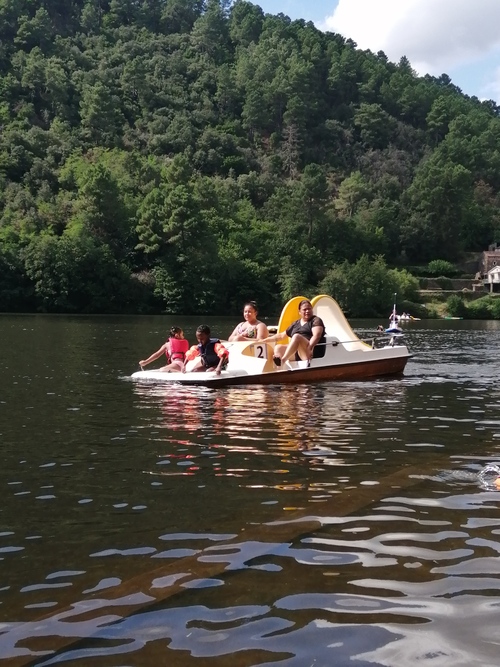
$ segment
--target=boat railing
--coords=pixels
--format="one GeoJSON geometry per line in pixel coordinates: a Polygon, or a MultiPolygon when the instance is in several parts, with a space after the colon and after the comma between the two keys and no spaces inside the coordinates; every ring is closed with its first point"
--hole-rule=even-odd
{"type": "Polygon", "coordinates": [[[335,346],[342,345],[347,351],[364,350],[371,349],[371,345],[367,343],[356,337],[352,337],[344,340],[337,336],[331,335],[326,335],[326,346],[331,345],[335,346]]]}

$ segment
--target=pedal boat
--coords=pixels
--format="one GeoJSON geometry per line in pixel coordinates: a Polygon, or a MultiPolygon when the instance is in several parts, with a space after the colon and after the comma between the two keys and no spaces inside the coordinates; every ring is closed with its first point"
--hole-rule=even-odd
{"type": "MultiPolygon", "coordinates": [[[[274,344],[255,341],[231,342],[222,341],[229,352],[229,360],[226,368],[219,376],[212,372],[171,373],[152,370],[142,370],[132,374],[133,380],[139,380],[211,387],[238,385],[263,385],[358,380],[369,378],[402,374],[408,360],[412,356],[404,344],[395,344],[394,338],[387,344],[375,345],[378,339],[374,338],[371,344],[360,340],[353,331],[340,307],[334,299],[326,295],[319,295],[312,300],[314,314],[322,318],[326,329],[325,356],[306,361],[289,361],[290,368],[277,368],[272,361],[274,344]]],[[[283,309],[277,329],[283,332],[298,316],[298,305],[304,297],[299,296],[290,300],[283,309]]]]}

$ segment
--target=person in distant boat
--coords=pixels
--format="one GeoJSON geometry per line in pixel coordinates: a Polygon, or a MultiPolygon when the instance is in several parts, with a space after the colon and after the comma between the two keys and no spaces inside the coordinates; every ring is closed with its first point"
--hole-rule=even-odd
{"type": "Polygon", "coordinates": [[[157,370],[164,372],[181,372],[184,365],[185,355],[189,348],[189,343],[184,337],[183,331],[180,327],[174,326],[170,330],[170,335],[169,340],[162,345],[157,351],[150,355],[147,359],[139,361],[141,368],[147,365],[161,356],[165,354],[167,358],[167,364],[157,370]]]}
{"type": "Polygon", "coordinates": [[[211,329],[206,325],[200,325],[196,331],[196,337],[199,343],[191,347],[186,353],[182,371],[187,372],[187,363],[194,360],[196,362],[189,367],[189,372],[194,372],[215,371],[216,375],[220,375],[222,369],[227,362],[229,353],[219,339],[215,338],[211,338],[211,329]]]}
{"type": "Polygon", "coordinates": [[[383,325],[379,324],[377,327],[377,332],[383,332],[385,331],[383,325]]]}
{"type": "Polygon", "coordinates": [[[292,357],[297,361],[309,361],[313,358],[323,357],[325,353],[325,327],[322,319],[314,315],[312,305],[309,301],[304,299],[299,304],[299,310],[300,318],[292,323],[285,331],[267,337],[260,342],[280,341],[289,336],[290,340],[289,345],[281,344],[275,345],[273,359],[276,366],[284,366],[292,357]]]}
{"type": "Polygon", "coordinates": [[[244,321],[238,324],[231,334],[228,339],[230,341],[244,341],[261,339],[266,338],[269,334],[267,327],[265,324],[257,319],[258,309],[255,301],[249,301],[244,306],[243,313],[244,321]]]}

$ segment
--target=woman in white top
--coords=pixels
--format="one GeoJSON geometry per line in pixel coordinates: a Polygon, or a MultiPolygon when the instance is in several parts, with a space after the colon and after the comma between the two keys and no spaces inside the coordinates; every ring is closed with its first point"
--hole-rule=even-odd
{"type": "Polygon", "coordinates": [[[244,321],[238,324],[227,340],[232,341],[241,341],[256,340],[265,338],[269,335],[267,327],[265,324],[257,319],[258,310],[255,301],[249,301],[244,306],[243,315],[244,321]]]}

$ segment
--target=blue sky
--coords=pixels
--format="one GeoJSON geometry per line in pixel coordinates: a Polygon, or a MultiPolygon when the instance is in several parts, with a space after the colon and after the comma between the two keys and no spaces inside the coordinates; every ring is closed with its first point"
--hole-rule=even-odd
{"type": "Polygon", "coordinates": [[[250,0],[255,4],[260,5],[266,13],[274,14],[283,13],[293,19],[301,18],[313,22],[321,29],[339,33],[354,40],[360,48],[385,52],[391,61],[397,62],[402,55],[406,55],[419,75],[427,73],[438,75],[445,72],[465,94],[474,95],[481,99],[493,99],[500,103],[500,0],[250,0]]]}

